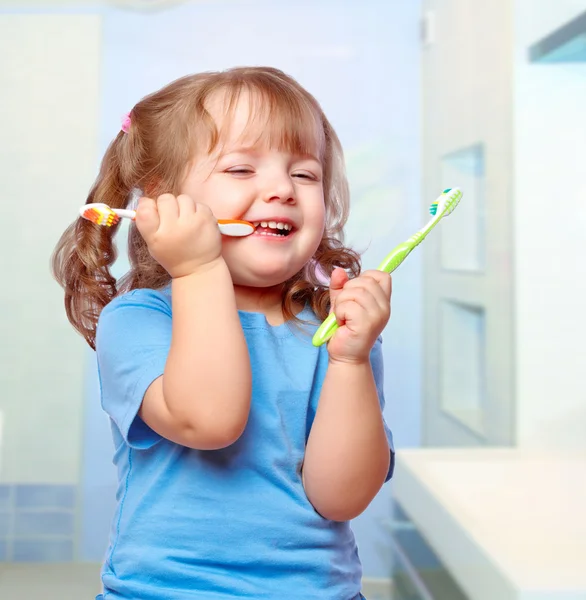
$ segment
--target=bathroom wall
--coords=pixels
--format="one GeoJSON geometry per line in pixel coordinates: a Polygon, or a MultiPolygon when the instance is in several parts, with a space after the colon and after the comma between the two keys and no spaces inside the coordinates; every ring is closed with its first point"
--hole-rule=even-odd
{"type": "Polygon", "coordinates": [[[583,263],[586,252],[586,185],[584,175],[586,148],[586,53],[580,62],[535,63],[529,61],[528,48],[586,10],[586,0],[561,0],[540,3],[540,10],[536,10],[534,0],[516,0],[514,4],[515,17],[514,100],[515,227],[516,245],[515,251],[517,399],[517,441],[522,447],[586,448],[586,394],[583,383],[586,354],[584,343],[586,328],[583,312],[586,301],[586,286],[583,263]]]}
{"type": "Polygon", "coordinates": [[[94,172],[98,150],[97,140],[99,91],[97,73],[100,53],[100,21],[95,15],[24,15],[0,13],[0,170],[4,216],[0,246],[3,279],[0,289],[0,338],[2,342],[0,365],[0,535],[0,560],[26,561],[52,559],[71,560],[75,553],[76,510],[82,440],[81,419],[83,411],[83,342],[69,326],[64,315],[62,296],[49,271],[49,256],[62,230],[72,219],[94,172]]]}
{"type": "MultiPolygon", "coordinates": [[[[120,119],[142,95],[185,73],[244,64],[270,64],[289,72],[318,97],[344,143],[354,204],[347,241],[364,251],[364,267],[375,267],[383,255],[421,226],[419,187],[419,80],[418,1],[399,3],[370,0],[357,4],[348,0],[281,2],[192,2],[161,12],[131,12],[85,3],[83,8],[43,6],[49,16],[37,16],[38,7],[21,8],[14,3],[0,18],[0,46],[8,57],[18,47],[22,60],[9,63],[20,83],[9,81],[10,96],[2,95],[0,103],[12,102],[2,113],[3,153],[2,178],[9,182],[7,197],[16,198],[21,205],[37,202],[54,210],[14,230],[4,242],[2,256],[18,256],[11,288],[25,294],[2,294],[2,306],[16,317],[2,323],[3,339],[11,339],[17,351],[3,364],[0,397],[4,436],[0,437],[1,481],[9,485],[0,488],[0,554],[3,541],[12,539],[17,517],[15,502],[34,502],[44,510],[67,513],[60,536],[72,525],[77,533],[62,554],[57,546],[30,560],[102,560],[114,501],[115,480],[109,424],[100,407],[93,355],[64,320],[61,292],[48,273],[48,257],[59,234],[83,202],[105,148],[120,126],[120,119]],[[62,28],[23,35],[9,18],[25,24],[28,32],[34,21],[64,24],[62,28]],[[34,310],[40,298],[51,315],[50,319],[34,310]],[[22,483],[34,484],[23,497],[22,483]],[[65,488],[38,488],[47,483],[65,488]],[[23,155],[15,162],[17,147],[23,155]]],[[[385,335],[387,418],[399,447],[419,444],[420,396],[420,257],[416,252],[394,278],[393,317],[385,335]]],[[[390,517],[388,485],[365,514],[354,523],[367,578],[390,575],[390,555],[382,522],[390,517]]],[[[114,272],[121,275],[127,264],[123,252],[114,272]]],[[[11,552],[5,558],[28,560],[11,552]]]]}
{"type": "MultiPolygon", "coordinates": [[[[352,2],[257,2],[252,7],[230,2],[185,5],[153,16],[111,10],[104,16],[104,50],[102,76],[101,143],[103,149],[119,128],[120,118],[142,95],[185,73],[228,67],[237,64],[272,64],[290,73],[315,94],[339,133],[345,147],[354,205],[347,240],[366,250],[365,267],[374,268],[391,247],[420,228],[418,156],[418,2],[397,6],[374,0],[357,5],[352,2]]],[[[387,373],[387,417],[401,446],[419,444],[420,325],[420,257],[413,255],[408,266],[395,276],[394,317],[385,335],[385,358],[387,373]]],[[[86,504],[83,542],[84,556],[93,557],[103,546],[103,532],[111,507],[102,498],[112,497],[113,482],[109,454],[104,451],[104,438],[108,435],[95,393],[87,396],[84,489],[86,504]]],[[[388,487],[355,525],[367,576],[389,576],[389,554],[381,521],[389,516],[388,487]]],[[[122,257],[120,271],[127,265],[122,257]]]]}

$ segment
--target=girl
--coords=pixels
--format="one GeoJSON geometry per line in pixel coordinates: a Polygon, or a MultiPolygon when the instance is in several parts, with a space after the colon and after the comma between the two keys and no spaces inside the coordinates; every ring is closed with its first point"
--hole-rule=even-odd
{"type": "Polygon", "coordinates": [[[384,402],[380,335],[390,316],[391,277],[375,270],[360,274],[359,257],[340,243],[349,203],[340,142],[315,99],[283,72],[269,68],[240,68],[182,78],[139,102],[105,154],[99,176],[87,200],[125,208],[137,187],[143,193],[129,237],[130,271],[118,285],[108,270],[115,258],[111,229],[79,219],[64,233],[53,258],[54,274],[65,290],[65,306],[71,323],[97,352],[102,404],[111,420],[118,477],[117,507],[102,572],[103,600],[280,599],[353,600],[360,598],[361,568],[349,521],[364,511],[392,472],[392,440],[381,413],[384,402]],[[314,348],[310,337],[332,306],[341,325],[327,347],[314,348]],[[216,219],[243,219],[259,225],[253,235],[241,238],[221,238],[216,219]],[[319,274],[331,277],[328,287],[319,274]]]}

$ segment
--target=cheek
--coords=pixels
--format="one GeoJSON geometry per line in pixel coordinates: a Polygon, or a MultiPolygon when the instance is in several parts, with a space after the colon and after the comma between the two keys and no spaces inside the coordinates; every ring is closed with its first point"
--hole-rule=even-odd
{"type": "Polygon", "coordinates": [[[213,185],[205,184],[200,187],[196,201],[209,207],[214,215],[218,219],[225,219],[234,218],[231,200],[232,196],[223,186],[216,184],[213,185]]]}
{"type": "Polygon", "coordinates": [[[311,211],[311,219],[315,226],[323,230],[325,228],[326,214],[326,210],[324,201],[323,197],[318,198],[320,199],[316,199],[315,203],[312,204],[311,211]]]}
{"type": "Polygon", "coordinates": [[[235,185],[233,180],[225,179],[218,182],[208,190],[209,203],[217,218],[230,219],[241,218],[243,213],[247,210],[250,204],[250,193],[244,185],[235,185]]]}
{"type": "Polygon", "coordinates": [[[326,225],[326,213],[325,206],[322,199],[316,199],[315,203],[313,203],[305,218],[305,225],[309,225],[308,233],[310,232],[312,243],[315,247],[316,250],[324,236],[326,225]]]}

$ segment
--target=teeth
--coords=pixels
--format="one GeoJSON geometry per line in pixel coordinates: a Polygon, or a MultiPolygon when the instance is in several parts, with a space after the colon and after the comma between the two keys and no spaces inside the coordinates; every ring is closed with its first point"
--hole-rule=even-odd
{"type": "Polygon", "coordinates": [[[283,230],[287,230],[288,231],[292,230],[292,225],[287,223],[272,221],[267,222],[266,220],[261,222],[255,222],[252,224],[256,227],[261,226],[259,227],[267,228],[283,230]]]}

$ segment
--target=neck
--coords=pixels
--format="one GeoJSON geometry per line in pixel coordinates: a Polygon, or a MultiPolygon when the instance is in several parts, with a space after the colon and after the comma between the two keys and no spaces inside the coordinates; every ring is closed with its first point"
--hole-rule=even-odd
{"type": "MultiPolygon", "coordinates": [[[[282,295],[283,287],[282,285],[266,288],[260,288],[235,285],[234,288],[237,308],[243,311],[263,313],[271,325],[276,325],[283,322],[282,307],[282,295]]],[[[303,307],[300,305],[295,311],[297,314],[303,307]]]]}
{"type": "Polygon", "coordinates": [[[262,312],[280,310],[282,294],[282,285],[266,288],[260,288],[235,285],[234,288],[236,299],[236,303],[239,310],[262,312]]]}

